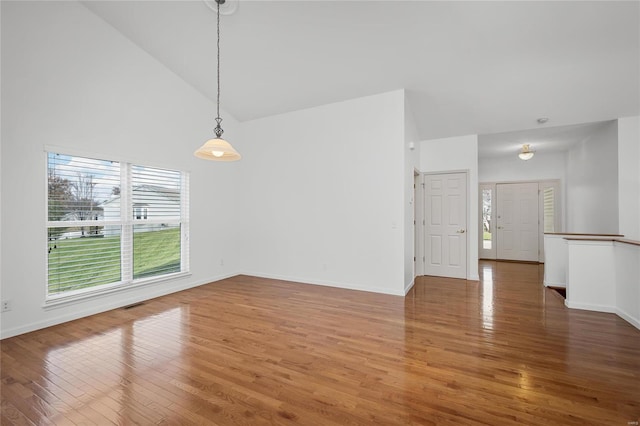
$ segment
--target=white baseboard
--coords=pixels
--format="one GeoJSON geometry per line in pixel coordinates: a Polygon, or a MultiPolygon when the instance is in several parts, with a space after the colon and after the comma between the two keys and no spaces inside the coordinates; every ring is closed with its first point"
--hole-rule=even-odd
{"type": "Polygon", "coordinates": [[[640,319],[632,316],[623,310],[619,308],[617,308],[615,313],[623,319],[631,324],[638,329],[640,329],[640,319]]]}
{"type": "Polygon", "coordinates": [[[623,310],[619,308],[610,306],[589,304],[572,302],[565,300],[565,306],[572,309],[577,309],[593,311],[609,313],[612,313],[617,315],[638,329],[640,329],[640,319],[634,317],[623,310]]]}
{"type": "Polygon", "coordinates": [[[545,287],[553,287],[566,288],[566,283],[555,282],[544,280],[543,279],[543,283],[545,287]]]}
{"type": "Polygon", "coordinates": [[[409,284],[405,286],[404,291],[404,295],[406,296],[410,290],[411,290],[415,283],[415,278],[417,277],[414,277],[409,284]]]}
{"type": "Polygon", "coordinates": [[[572,302],[568,300],[565,300],[565,306],[572,309],[577,309],[593,311],[611,313],[617,313],[616,307],[605,305],[600,305],[590,304],[578,302],[572,302]]]}
{"type": "Polygon", "coordinates": [[[353,290],[363,291],[377,293],[399,296],[403,296],[406,294],[401,290],[395,291],[387,288],[373,287],[365,287],[357,284],[338,282],[323,280],[312,279],[274,274],[255,272],[242,272],[242,275],[246,275],[251,276],[270,279],[274,279],[310,285],[316,285],[353,290]]]}

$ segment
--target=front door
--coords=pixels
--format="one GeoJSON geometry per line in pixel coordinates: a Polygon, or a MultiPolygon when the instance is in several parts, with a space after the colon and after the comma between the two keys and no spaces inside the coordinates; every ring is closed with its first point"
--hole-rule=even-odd
{"type": "Polygon", "coordinates": [[[427,174],[424,179],[425,199],[425,275],[440,276],[458,278],[467,278],[467,178],[466,173],[446,173],[444,174],[427,174]]]}
{"type": "Polygon", "coordinates": [[[500,184],[496,185],[497,199],[497,258],[504,260],[539,261],[538,216],[538,183],[515,183],[513,184],[500,184]]]}

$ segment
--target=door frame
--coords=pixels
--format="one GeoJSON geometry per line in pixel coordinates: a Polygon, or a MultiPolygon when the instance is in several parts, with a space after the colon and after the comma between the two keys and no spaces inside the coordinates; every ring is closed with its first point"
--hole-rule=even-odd
{"type": "Polygon", "coordinates": [[[424,183],[423,174],[418,170],[414,168],[414,189],[413,193],[414,215],[414,277],[424,275],[424,200],[424,183]]]}
{"type": "MultiPolygon", "coordinates": [[[[497,184],[504,184],[538,183],[538,211],[539,222],[544,219],[543,190],[546,188],[553,187],[555,192],[554,197],[554,210],[555,215],[554,220],[554,232],[558,233],[563,232],[564,224],[563,208],[565,201],[563,187],[561,179],[544,179],[542,180],[508,181],[486,182],[480,182],[478,188],[479,196],[479,202],[478,209],[479,213],[478,224],[478,259],[484,259],[493,260],[497,259],[496,241],[495,238],[496,233],[494,228],[492,232],[492,252],[488,253],[482,249],[483,240],[482,223],[482,188],[492,188],[492,224],[495,224],[495,216],[497,209],[497,184]]],[[[538,228],[539,240],[539,263],[544,263],[544,225],[541,221],[538,228]]]]}

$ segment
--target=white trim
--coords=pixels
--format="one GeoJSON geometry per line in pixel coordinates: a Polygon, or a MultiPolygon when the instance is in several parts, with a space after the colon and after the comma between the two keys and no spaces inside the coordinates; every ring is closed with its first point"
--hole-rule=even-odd
{"type": "Polygon", "coordinates": [[[463,173],[470,174],[470,169],[458,169],[456,170],[451,170],[435,171],[423,172],[422,175],[431,175],[450,174],[454,174],[463,173]]]}
{"type": "Polygon", "coordinates": [[[413,287],[415,284],[415,278],[417,277],[414,277],[409,284],[405,286],[404,291],[404,296],[406,296],[413,287]]]}
{"type": "Polygon", "coordinates": [[[617,314],[617,310],[614,306],[590,304],[578,302],[571,302],[565,299],[565,306],[572,309],[579,309],[584,310],[601,312],[617,314]]]}
{"type": "Polygon", "coordinates": [[[50,152],[64,155],[84,157],[94,159],[124,163],[129,163],[146,167],[164,169],[176,172],[190,172],[190,170],[179,170],[170,165],[158,163],[150,163],[148,159],[137,159],[129,157],[123,157],[118,154],[116,155],[92,151],[87,151],[80,149],[54,145],[43,145],[43,149],[45,153],[50,152]]]}
{"type": "Polygon", "coordinates": [[[638,329],[640,329],[640,320],[639,318],[635,318],[629,314],[625,311],[619,308],[616,308],[615,313],[620,317],[631,324],[638,329]]]}
{"type": "Polygon", "coordinates": [[[133,282],[133,254],[134,250],[133,245],[133,236],[132,215],[133,211],[132,206],[132,184],[131,163],[124,162],[120,162],[120,203],[119,207],[121,227],[120,241],[121,249],[121,276],[123,281],[128,282],[133,282]]]}
{"type": "Polygon", "coordinates": [[[424,213],[424,205],[423,174],[416,168],[414,168],[414,177],[413,182],[416,186],[413,191],[413,216],[414,221],[413,232],[413,249],[414,253],[413,272],[414,277],[422,275],[424,268],[424,240],[423,235],[424,231],[423,227],[424,213]]]}
{"type": "Polygon", "coordinates": [[[131,282],[121,282],[113,285],[90,287],[70,292],[66,292],[59,295],[50,295],[42,306],[44,310],[48,310],[70,305],[89,300],[116,293],[121,293],[161,282],[188,277],[192,275],[189,271],[181,272],[138,280],[131,282]]]}
{"type": "Polygon", "coordinates": [[[566,288],[566,283],[556,282],[551,281],[543,280],[543,283],[545,287],[555,287],[566,288]]]}
{"type": "Polygon", "coordinates": [[[190,271],[190,172],[181,172],[181,253],[181,271],[190,271]]]}
{"type": "Polygon", "coordinates": [[[310,279],[265,273],[253,272],[243,272],[242,275],[251,276],[261,278],[273,279],[308,285],[314,285],[361,291],[404,297],[405,295],[402,290],[400,291],[393,291],[386,288],[374,287],[364,287],[358,284],[344,283],[331,281],[310,279]]]}

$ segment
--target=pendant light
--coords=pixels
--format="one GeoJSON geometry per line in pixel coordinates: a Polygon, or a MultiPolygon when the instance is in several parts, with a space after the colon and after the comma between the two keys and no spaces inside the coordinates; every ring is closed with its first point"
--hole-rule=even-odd
{"type": "Polygon", "coordinates": [[[518,154],[519,158],[526,161],[526,160],[530,160],[534,156],[534,152],[530,150],[530,145],[528,144],[523,144],[521,152],[518,154]]]}
{"type": "Polygon", "coordinates": [[[215,0],[217,4],[217,93],[217,116],[215,120],[217,124],[214,131],[216,137],[205,142],[205,144],[195,151],[194,155],[199,158],[215,161],[236,161],[241,158],[240,154],[233,148],[231,144],[222,138],[223,130],[221,126],[220,107],[220,5],[225,3],[226,0],[215,0]]]}

